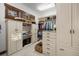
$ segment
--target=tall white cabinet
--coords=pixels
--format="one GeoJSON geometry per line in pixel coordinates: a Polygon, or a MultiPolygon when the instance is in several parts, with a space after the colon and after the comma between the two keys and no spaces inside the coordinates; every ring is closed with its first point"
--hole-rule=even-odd
{"type": "Polygon", "coordinates": [[[12,54],[21,49],[22,49],[22,22],[19,21],[9,20],[7,22],[7,40],[8,44],[7,42],[8,46],[8,55],[12,54]]]}
{"type": "Polygon", "coordinates": [[[57,19],[56,23],[57,27],[57,53],[55,54],[60,55],[67,55],[65,56],[70,55],[79,55],[79,4],[71,4],[67,3],[69,4],[65,3],[67,4],[56,4],[57,11],[57,15],[56,19],[57,19]]]}

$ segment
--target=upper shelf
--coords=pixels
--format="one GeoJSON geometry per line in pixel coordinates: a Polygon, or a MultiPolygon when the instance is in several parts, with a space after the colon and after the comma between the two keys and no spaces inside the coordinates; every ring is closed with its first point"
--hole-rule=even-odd
{"type": "Polygon", "coordinates": [[[40,23],[44,23],[48,17],[54,19],[52,20],[56,20],[56,15],[52,15],[54,16],[42,17],[40,17],[39,20],[40,23]]]}
{"type": "Polygon", "coordinates": [[[14,20],[26,22],[27,20],[31,22],[35,22],[35,16],[34,16],[30,14],[26,15],[28,14],[22,10],[19,9],[10,5],[5,3],[5,18],[14,20]]]}

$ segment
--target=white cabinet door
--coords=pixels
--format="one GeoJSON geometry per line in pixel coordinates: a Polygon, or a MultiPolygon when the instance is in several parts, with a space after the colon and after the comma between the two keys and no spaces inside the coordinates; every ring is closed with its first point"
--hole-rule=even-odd
{"type": "Polygon", "coordinates": [[[17,24],[16,27],[17,28],[19,33],[22,33],[22,23],[23,22],[19,21],[15,23],[17,24]]]}
{"type": "Polygon", "coordinates": [[[15,32],[14,31],[16,27],[14,26],[16,25],[15,21],[9,20],[7,23],[7,28],[8,36],[7,34],[8,39],[7,37],[8,41],[8,55],[9,55],[15,52],[16,50],[16,41],[13,39],[12,38],[15,32]]]}
{"type": "Polygon", "coordinates": [[[16,41],[14,39],[10,38],[8,38],[8,55],[12,54],[12,53],[16,52],[16,41]]]}
{"type": "Polygon", "coordinates": [[[57,55],[70,55],[70,53],[71,49],[70,51],[71,45],[71,36],[70,32],[71,26],[71,4],[67,3],[69,4],[66,3],[66,4],[61,3],[63,4],[56,4],[57,12],[56,22],[57,32],[57,48],[56,46],[57,50],[57,55]]]}
{"type": "Polygon", "coordinates": [[[17,21],[19,22],[15,22],[17,23],[16,27],[18,30],[18,35],[19,33],[18,39],[16,45],[17,51],[21,50],[22,48],[22,38],[23,40],[22,35],[22,22],[21,21],[17,21]]]}
{"type": "Polygon", "coordinates": [[[8,36],[7,34],[8,44],[8,55],[9,55],[17,51],[18,50],[22,49],[22,22],[11,20],[10,19],[7,23],[7,30],[8,36]],[[17,31],[16,32],[16,30],[17,30],[17,31]]]}
{"type": "Polygon", "coordinates": [[[21,50],[22,48],[22,40],[17,40],[16,47],[17,45],[17,50],[21,50]]]}
{"type": "Polygon", "coordinates": [[[79,49],[79,4],[72,4],[72,14],[73,26],[73,32],[74,30],[73,35],[73,48],[77,49],[78,51],[79,49]]]}
{"type": "Polygon", "coordinates": [[[8,20],[7,25],[7,27],[8,37],[10,37],[12,36],[10,35],[15,33],[16,23],[16,22],[12,20],[8,20]]]}

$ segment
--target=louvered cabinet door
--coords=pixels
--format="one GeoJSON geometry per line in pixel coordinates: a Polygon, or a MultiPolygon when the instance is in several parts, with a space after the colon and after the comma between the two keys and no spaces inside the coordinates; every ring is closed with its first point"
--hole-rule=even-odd
{"type": "Polygon", "coordinates": [[[70,32],[71,28],[71,4],[67,3],[63,4],[65,3],[59,4],[61,3],[57,4],[56,5],[57,10],[56,8],[57,12],[56,23],[57,31],[57,48],[56,46],[57,50],[56,53],[57,51],[57,55],[71,55],[70,52],[71,52],[70,47],[71,49],[71,36],[70,32]]]}

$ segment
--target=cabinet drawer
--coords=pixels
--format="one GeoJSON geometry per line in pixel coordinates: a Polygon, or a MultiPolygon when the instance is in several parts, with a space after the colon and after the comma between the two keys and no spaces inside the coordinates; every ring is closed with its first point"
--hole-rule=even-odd
{"type": "Polygon", "coordinates": [[[46,39],[42,41],[44,42],[42,43],[49,43],[53,44],[54,43],[55,44],[56,39],[50,39],[52,40],[48,39],[46,39]]]}
{"type": "Polygon", "coordinates": [[[48,50],[44,51],[44,54],[48,56],[52,56],[55,55],[55,51],[46,51],[48,50]]]}
{"type": "Polygon", "coordinates": [[[46,35],[48,36],[43,36],[43,39],[47,39],[45,38],[50,39],[56,39],[56,36],[52,36],[46,35]]]}
{"type": "Polygon", "coordinates": [[[56,34],[43,34],[43,36],[56,36],[56,34]]]}
{"type": "Polygon", "coordinates": [[[51,46],[55,45],[55,42],[50,42],[52,43],[48,42],[43,42],[44,45],[51,45],[51,46]]]}
{"type": "Polygon", "coordinates": [[[49,36],[43,36],[43,39],[47,39],[45,38],[52,39],[56,39],[56,36],[51,36],[47,35],[49,36]]]}
{"type": "Polygon", "coordinates": [[[47,50],[52,51],[53,50],[54,51],[55,50],[55,46],[50,46],[52,45],[48,46],[44,46],[43,48],[47,50]]]}
{"type": "Polygon", "coordinates": [[[53,43],[54,44],[48,43],[45,45],[48,46],[52,48],[53,47],[55,47],[55,44],[53,43]]]}
{"type": "Polygon", "coordinates": [[[49,31],[47,32],[43,32],[43,34],[56,34],[56,32],[52,32],[51,30],[51,32],[49,31]]]}
{"type": "Polygon", "coordinates": [[[49,44],[43,43],[43,48],[45,49],[49,48],[47,49],[51,48],[49,49],[55,49],[55,44],[49,44]]]}
{"type": "Polygon", "coordinates": [[[47,55],[55,55],[55,49],[56,51],[55,47],[50,47],[44,46],[43,49],[43,53],[47,55]]]}
{"type": "Polygon", "coordinates": [[[46,41],[51,42],[55,42],[56,40],[57,39],[49,38],[47,39],[46,40],[46,41]]]}

